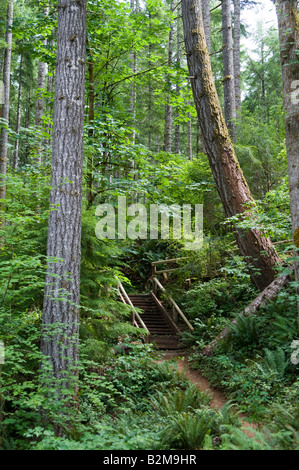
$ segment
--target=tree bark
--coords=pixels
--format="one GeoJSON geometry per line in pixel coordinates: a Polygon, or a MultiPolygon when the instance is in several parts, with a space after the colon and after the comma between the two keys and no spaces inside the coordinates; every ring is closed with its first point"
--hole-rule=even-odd
{"type": "Polygon", "coordinates": [[[211,51],[211,23],[210,4],[210,0],[202,0],[202,7],[203,21],[205,36],[209,54],[211,51]]]}
{"type": "Polygon", "coordinates": [[[188,157],[189,161],[192,161],[193,159],[193,153],[192,136],[192,117],[190,111],[188,114],[188,157]]]}
{"type": "MultiPolygon", "coordinates": [[[[89,91],[88,96],[88,122],[90,126],[93,126],[94,122],[95,115],[94,111],[95,93],[95,83],[94,64],[91,52],[89,49],[90,55],[89,53],[88,70],[88,81],[89,79],[88,88],[89,91]]],[[[93,156],[88,153],[87,170],[86,180],[87,184],[87,192],[86,196],[89,208],[91,206],[94,198],[93,189],[93,156]]],[[[92,127],[88,132],[89,139],[93,137],[94,133],[92,127]]]]}
{"type": "Polygon", "coordinates": [[[234,74],[235,96],[235,101],[236,115],[238,116],[241,110],[241,69],[240,48],[241,33],[240,26],[240,21],[241,21],[240,17],[241,13],[240,4],[240,0],[234,0],[234,51],[233,55],[234,61],[234,74]]]}
{"type": "MultiPolygon", "coordinates": [[[[136,118],[136,102],[137,96],[135,80],[133,77],[131,84],[130,97],[131,124],[132,126],[132,143],[135,144],[136,136],[135,126],[136,118]]],[[[133,49],[130,53],[130,59],[132,75],[135,75],[137,72],[137,66],[136,53],[133,49]]],[[[130,6],[132,14],[136,13],[137,6],[135,0],[130,0],[130,6]]]]}
{"type": "MultiPolygon", "coordinates": [[[[178,15],[176,27],[177,27],[177,58],[176,62],[178,67],[182,66],[181,65],[181,40],[180,21],[181,11],[180,4],[177,9],[177,13],[178,15]]],[[[180,152],[180,125],[178,122],[175,126],[174,147],[174,152],[177,154],[181,153],[180,152]]],[[[178,83],[176,83],[176,93],[178,97],[180,93],[180,87],[178,83]]],[[[180,117],[179,116],[179,112],[177,110],[176,114],[176,118],[180,117]]]]}
{"type": "MultiPolygon", "coordinates": [[[[164,148],[165,152],[171,153],[172,149],[172,107],[169,103],[169,96],[167,96],[167,101],[165,107],[165,129],[164,148]]],[[[169,34],[168,57],[168,66],[171,67],[173,62],[173,53],[174,31],[174,26],[173,22],[171,22],[169,34]]],[[[175,1],[171,0],[170,9],[172,13],[174,6],[174,2],[175,1]]],[[[170,79],[167,79],[169,90],[171,86],[170,79]]]]}
{"type": "MultiPolygon", "coordinates": [[[[287,153],[289,182],[290,202],[293,237],[295,246],[299,249],[299,161],[298,157],[299,153],[299,112],[298,108],[299,102],[299,24],[298,1],[294,0],[282,1],[274,1],[276,8],[278,21],[281,56],[283,92],[283,102],[285,114],[285,129],[287,153]]],[[[295,277],[298,284],[299,281],[299,262],[295,262],[295,277]]],[[[298,304],[298,325],[299,323],[299,302],[298,304]]]]}
{"type": "MultiPolygon", "coordinates": [[[[47,65],[45,62],[39,61],[38,74],[37,87],[38,91],[38,97],[36,103],[35,121],[36,127],[40,133],[43,125],[43,119],[45,103],[44,99],[43,94],[45,90],[47,69],[47,65]]],[[[42,138],[43,137],[39,136],[39,144],[37,149],[37,153],[36,162],[41,165],[42,161],[42,138]]],[[[46,6],[44,10],[44,15],[47,16],[49,15],[49,6],[46,6]]],[[[45,37],[42,41],[44,48],[47,44],[47,39],[45,37]]]]}
{"type": "MultiPolygon", "coordinates": [[[[205,148],[224,209],[226,217],[231,217],[237,214],[245,214],[247,210],[246,204],[253,203],[253,199],[235,154],[223,116],[213,78],[208,51],[205,39],[200,0],[182,0],[182,8],[185,42],[189,73],[195,79],[191,79],[193,95],[205,148]]],[[[252,281],[261,291],[275,279],[275,265],[281,261],[269,238],[262,237],[260,232],[254,229],[244,232],[237,228],[235,235],[240,250],[246,261],[250,271],[252,281]]]]}
{"type": "Polygon", "coordinates": [[[234,77],[234,69],[233,46],[232,32],[231,13],[231,5],[230,0],[222,0],[222,28],[223,50],[223,70],[224,108],[225,120],[232,140],[235,141],[236,135],[234,119],[236,118],[235,84],[234,77]]]}
{"type": "MultiPolygon", "coordinates": [[[[8,125],[9,123],[10,91],[10,74],[11,68],[12,46],[12,31],[14,8],[14,0],[9,0],[7,12],[7,17],[6,36],[5,38],[7,46],[5,50],[4,59],[3,82],[4,87],[3,94],[3,100],[2,117],[8,125]]],[[[6,199],[6,183],[7,165],[8,131],[3,127],[1,127],[0,142],[0,201],[6,199]]],[[[2,219],[0,223],[3,223],[2,219]]]]}
{"type": "Polygon", "coordinates": [[[84,97],[86,40],[86,0],[58,0],[57,60],[55,91],[52,158],[50,205],[51,209],[49,217],[47,253],[48,259],[42,321],[43,331],[42,352],[48,359],[54,378],[58,379],[57,397],[63,397],[62,387],[66,387],[76,393],[77,375],[79,321],[81,240],[81,217],[83,149],[84,97]]]}
{"type": "Polygon", "coordinates": [[[23,56],[21,53],[19,80],[18,100],[17,111],[16,126],[15,131],[17,135],[17,138],[15,142],[15,146],[13,160],[13,169],[16,171],[18,167],[19,157],[19,144],[20,140],[19,138],[21,119],[21,107],[22,89],[22,85],[23,77],[22,79],[23,71],[23,56]]]}

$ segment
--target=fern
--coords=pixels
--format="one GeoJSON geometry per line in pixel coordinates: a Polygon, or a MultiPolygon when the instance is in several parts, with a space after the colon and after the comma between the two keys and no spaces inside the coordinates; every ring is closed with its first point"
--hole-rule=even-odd
{"type": "Polygon", "coordinates": [[[206,392],[200,391],[197,387],[190,383],[185,391],[178,388],[176,390],[165,392],[167,393],[158,392],[157,397],[152,399],[152,404],[159,412],[163,416],[167,416],[179,412],[185,412],[189,411],[193,409],[197,409],[209,404],[211,400],[210,395],[206,392]]]}
{"type": "Polygon", "coordinates": [[[229,432],[221,436],[221,443],[220,450],[272,450],[271,444],[267,440],[265,434],[254,429],[250,427],[242,428],[241,429],[231,426],[228,430],[229,432]]]}
{"type": "Polygon", "coordinates": [[[247,344],[251,344],[256,342],[258,338],[257,322],[257,318],[254,316],[249,316],[247,317],[242,315],[238,315],[236,319],[236,323],[231,325],[231,329],[233,336],[238,339],[243,343],[247,344]]]}
{"type": "Polygon", "coordinates": [[[288,358],[287,360],[284,350],[279,347],[275,350],[270,350],[266,348],[264,349],[265,355],[262,363],[256,363],[257,367],[262,374],[263,375],[267,375],[273,373],[279,378],[283,378],[289,363],[288,358]]]}
{"type": "Polygon", "coordinates": [[[173,416],[170,424],[165,431],[164,442],[166,438],[169,445],[188,450],[198,450],[202,448],[205,439],[211,429],[211,415],[203,410],[201,413],[193,414],[184,412],[173,416]]]}

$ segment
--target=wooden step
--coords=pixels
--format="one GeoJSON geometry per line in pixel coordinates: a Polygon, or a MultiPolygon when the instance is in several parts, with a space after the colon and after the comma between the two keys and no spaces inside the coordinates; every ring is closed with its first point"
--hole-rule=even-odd
{"type": "Polygon", "coordinates": [[[141,316],[142,320],[150,332],[149,341],[155,344],[158,349],[179,349],[179,343],[176,334],[174,334],[171,326],[157,306],[153,298],[150,294],[130,294],[129,297],[133,305],[142,310],[141,316]]]}

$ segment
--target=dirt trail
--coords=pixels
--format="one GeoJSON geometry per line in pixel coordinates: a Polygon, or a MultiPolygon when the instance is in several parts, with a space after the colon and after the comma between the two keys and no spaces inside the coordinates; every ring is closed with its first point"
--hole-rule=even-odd
{"type": "Polygon", "coordinates": [[[192,382],[197,385],[203,391],[210,392],[212,398],[211,405],[212,408],[221,408],[228,401],[224,394],[217,390],[212,387],[207,379],[203,377],[200,372],[192,369],[188,363],[188,356],[182,351],[165,351],[162,356],[161,360],[168,360],[175,359],[179,370],[192,382]]]}
{"type": "MultiPolygon", "coordinates": [[[[209,392],[212,398],[210,406],[215,409],[220,409],[226,404],[228,400],[226,396],[221,392],[212,387],[208,380],[202,376],[200,372],[192,369],[188,363],[188,356],[182,351],[165,351],[162,355],[161,360],[168,360],[175,359],[179,369],[182,374],[189,379],[192,383],[197,384],[200,390],[209,392]]],[[[258,429],[257,425],[249,422],[244,414],[238,414],[242,422],[242,427],[246,428],[250,427],[254,429],[258,429]]],[[[250,437],[254,437],[254,434],[248,430],[243,431],[250,437]]]]}

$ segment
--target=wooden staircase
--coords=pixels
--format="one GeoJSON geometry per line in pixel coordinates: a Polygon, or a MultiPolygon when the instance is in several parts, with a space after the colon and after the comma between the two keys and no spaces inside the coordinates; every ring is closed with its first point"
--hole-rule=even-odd
{"type": "Polygon", "coordinates": [[[148,294],[131,294],[129,297],[133,305],[144,312],[140,315],[150,334],[148,340],[156,345],[160,349],[179,349],[180,346],[177,334],[179,330],[158,300],[155,297],[152,293],[148,294]]]}
{"type": "MultiPolygon", "coordinates": [[[[154,343],[160,349],[180,349],[180,344],[178,334],[182,332],[179,326],[179,320],[183,325],[183,329],[188,328],[192,332],[194,328],[176,303],[166,291],[155,275],[154,275],[147,281],[152,283],[152,290],[147,294],[134,294],[128,295],[120,280],[117,277],[117,286],[119,295],[122,302],[131,307],[132,311],[132,323],[135,327],[145,329],[147,341],[154,343]],[[173,311],[171,316],[166,307],[166,305],[173,311]],[[159,299],[159,293],[162,294],[163,301],[159,299]],[[142,313],[138,313],[141,309],[142,313]]],[[[163,262],[170,262],[178,260],[164,260],[151,263],[155,266],[163,262]]],[[[155,274],[166,271],[155,271],[155,274]]],[[[168,272],[173,270],[165,270],[168,272]]]]}

